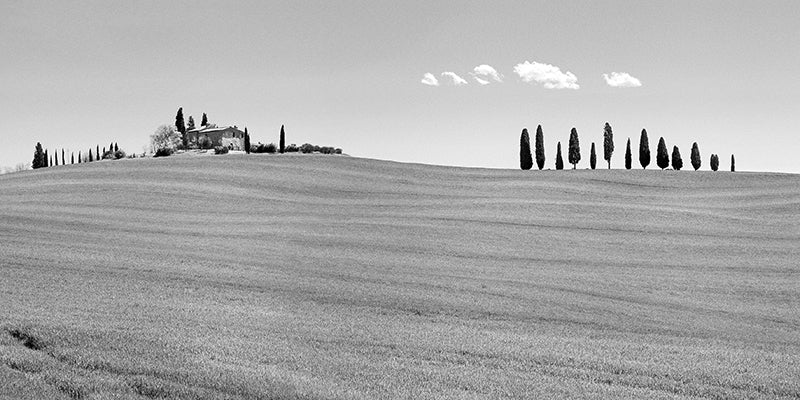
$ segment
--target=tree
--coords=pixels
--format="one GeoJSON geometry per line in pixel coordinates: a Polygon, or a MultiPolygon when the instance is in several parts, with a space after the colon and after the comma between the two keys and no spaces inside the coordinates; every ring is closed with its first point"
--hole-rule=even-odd
{"type": "Polygon", "coordinates": [[[208,125],[208,121],[206,113],[203,113],[201,121],[201,127],[208,125]]]}
{"type": "Polygon", "coordinates": [[[57,149],[54,154],[54,164],[52,165],[57,166],[59,165],[58,160],[58,154],[57,149]]]}
{"type": "Polygon", "coordinates": [[[735,159],[733,154],[731,154],[731,172],[735,172],[735,159]]]}
{"type": "Polygon", "coordinates": [[[186,134],[186,128],[184,120],[183,112],[181,106],[177,112],[175,126],[177,131],[181,134],[182,143],[183,149],[187,148],[188,144],[186,134]]]}
{"type": "Polygon", "coordinates": [[[102,153],[100,153],[100,149],[98,144],[96,147],[95,158],[96,161],[100,161],[101,159],[102,153]]]}
{"type": "Polygon", "coordinates": [[[248,127],[245,127],[244,136],[244,145],[246,154],[250,154],[250,149],[251,145],[250,138],[247,128],[248,127]]]}
{"type": "Polygon", "coordinates": [[[573,169],[576,169],[576,164],[581,160],[579,142],[577,130],[573,127],[570,134],[568,153],[568,161],[573,165],[573,169]]]}
{"type": "Polygon", "coordinates": [[[50,154],[48,161],[49,159],[48,163],[48,167],[50,167],[54,166],[53,160],[53,156],[51,155],[50,154]]]}
{"type": "Polygon", "coordinates": [[[680,170],[683,166],[682,158],[681,157],[680,152],[677,146],[673,146],[672,157],[672,166],[674,170],[680,170]]]}
{"type": "Polygon", "coordinates": [[[712,170],[713,171],[717,171],[719,166],[719,160],[718,155],[712,153],[710,161],[710,166],[712,170]]]}
{"type": "Polygon", "coordinates": [[[644,128],[641,133],[640,141],[639,158],[640,163],[644,170],[648,166],[651,160],[651,155],[649,147],[649,143],[647,133],[644,128]]]}
{"type": "Polygon", "coordinates": [[[62,155],[61,153],[62,157],[61,159],[62,161],[62,165],[66,165],[65,151],[62,147],[62,155]]]}
{"type": "Polygon", "coordinates": [[[285,151],[285,136],[284,125],[282,125],[281,128],[280,132],[279,149],[279,153],[283,154],[285,151]]]}
{"type": "Polygon", "coordinates": [[[612,129],[608,122],[606,122],[604,128],[604,140],[603,144],[604,148],[604,158],[608,164],[608,169],[610,169],[610,165],[612,156],[614,149],[613,134],[612,129]]]}
{"type": "Polygon", "coordinates": [[[595,144],[596,143],[592,142],[590,153],[590,166],[593,171],[596,167],[596,161],[597,163],[595,148],[595,144]]]}
{"type": "Polygon", "coordinates": [[[48,151],[46,148],[44,151],[44,167],[50,167],[51,165],[51,159],[49,156],[48,151]]]}
{"type": "Polygon", "coordinates": [[[691,153],[690,157],[691,163],[694,169],[694,170],[698,170],[701,166],[701,158],[699,149],[698,144],[694,142],[691,149],[691,153]]]}
{"type": "Polygon", "coordinates": [[[669,157],[666,145],[663,137],[661,137],[658,144],[657,149],[657,155],[656,159],[657,163],[657,166],[663,170],[669,166],[669,157]]]}
{"type": "Polygon", "coordinates": [[[556,162],[556,170],[563,170],[564,165],[562,157],[561,147],[561,143],[559,141],[557,145],[556,162]]]}
{"type": "Polygon", "coordinates": [[[627,142],[625,157],[625,168],[629,170],[632,168],[632,157],[631,146],[630,137],[629,139],[628,137],[627,142]]]}
{"type": "Polygon", "coordinates": [[[159,150],[167,150],[171,152],[181,144],[181,135],[173,129],[173,127],[165,124],[158,127],[154,133],[150,136],[151,148],[152,152],[155,153],[159,150]]]}
{"type": "Polygon", "coordinates": [[[538,125],[535,138],[535,154],[537,165],[539,170],[543,170],[545,163],[545,155],[544,146],[543,133],[541,125],[538,125]]]}
{"type": "Polygon", "coordinates": [[[74,152],[71,152],[71,164],[75,164],[75,161],[74,152]]]}
{"type": "Polygon", "coordinates": [[[533,163],[530,145],[530,140],[528,132],[525,127],[522,131],[520,141],[520,168],[523,170],[531,170],[533,163]]]}
{"type": "Polygon", "coordinates": [[[195,128],[195,122],[192,116],[189,116],[187,124],[187,130],[194,130],[195,128]]]}
{"type": "Polygon", "coordinates": [[[90,147],[89,152],[89,157],[88,161],[91,162],[93,162],[93,157],[92,150],[90,147]]]}
{"type": "Polygon", "coordinates": [[[78,164],[81,164],[82,162],[82,153],[83,152],[79,151],[78,160],[78,164]]]}
{"type": "Polygon", "coordinates": [[[33,169],[37,169],[41,168],[46,167],[46,160],[45,153],[40,142],[36,143],[33,159],[31,165],[33,169]]]}

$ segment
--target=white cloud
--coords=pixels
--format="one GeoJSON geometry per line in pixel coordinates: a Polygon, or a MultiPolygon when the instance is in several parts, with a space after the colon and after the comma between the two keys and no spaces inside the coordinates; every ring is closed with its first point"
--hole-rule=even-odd
{"type": "Polygon", "coordinates": [[[421,82],[423,84],[431,86],[439,86],[439,83],[437,79],[433,74],[429,73],[425,73],[421,82]]]}
{"type": "Polygon", "coordinates": [[[473,76],[474,79],[481,85],[486,85],[490,83],[488,80],[483,80],[485,79],[480,78],[477,76],[473,76]]]}
{"type": "Polygon", "coordinates": [[[604,79],[609,86],[616,87],[641,87],[642,85],[639,79],[632,76],[627,73],[621,72],[611,72],[611,74],[603,74],[604,79]]]}
{"type": "Polygon", "coordinates": [[[457,86],[466,85],[469,83],[464,79],[459,76],[455,73],[453,72],[447,71],[440,74],[443,76],[450,78],[453,84],[457,86]]]}
{"type": "Polygon", "coordinates": [[[556,66],[543,63],[525,61],[524,63],[517,64],[514,68],[514,72],[519,75],[522,80],[527,83],[535,82],[542,84],[545,88],[552,89],[572,89],[576,90],[580,87],[577,82],[577,77],[569,71],[563,72],[556,66]]]}
{"type": "Polygon", "coordinates": [[[485,64],[474,67],[472,74],[475,79],[480,83],[484,85],[489,83],[489,78],[497,82],[502,82],[502,78],[500,74],[492,67],[485,64]]]}

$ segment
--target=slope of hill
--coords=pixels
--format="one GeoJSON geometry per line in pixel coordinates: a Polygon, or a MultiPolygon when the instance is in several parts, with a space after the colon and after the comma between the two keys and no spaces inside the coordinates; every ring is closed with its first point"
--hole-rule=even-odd
{"type": "Polygon", "coordinates": [[[800,390],[800,175],[677,171],[518,171],[456,168],[396,163],[347,157],[230,155],[218,157],[147,159],[72,165],[0,176],[0,397],[17,398],[540,398],[799,398],[800,390]]]}

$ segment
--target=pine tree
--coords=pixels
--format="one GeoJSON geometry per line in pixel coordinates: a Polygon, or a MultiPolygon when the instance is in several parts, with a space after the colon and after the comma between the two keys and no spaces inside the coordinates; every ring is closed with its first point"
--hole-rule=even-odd
{"type": "Polygon", "coordinates": [[[611,160],[614,150],[613,134],[612,129],[608,122],[606,122],[604,128],[604,140],[603,144],[604,148],[604,158],[608,164],[608,169],[610,169],[611,160]]]}
{"type": "Polygon", "coordinates": [[[201,127],[208,125],[208,121],[206,113],[203,113],[201,120],[201,127]]]}
{"type": "Polygon", "coordinates": [[[690,157],[691,163],[694,169],[694,170],[698,170],[701,166],[701,158],[699,149],[698,144],[694,142],[691,149],[691,153],[690,157]]]}
{"type": "Polygon", "coordinates": [[[651,155],[649,147],[649,143],[647,133],[644,128],[641,133],[640,141],[639,158],[640,163],[644,170],[648,166],[651,160],[651,155]]]}
{"type": "Polygon", "coordinates": [[[33,159],[31,165],[33,169],[37,169],[41,168],[46,167],[46,162],[45,153],[40,142],[36,143],[33,159]]]}
{"type": "Polygon", "coordinates": [[[183,148],[186,149],[188,144],[187,142],[186,129],[182,108],[181,106],[177,112],[176,116],[176,120],[175,124],[177,132],[181,134],[183,148]]]}
{"type": "Polygon", "coordinates": [[[564,166],[561,149],[561,144],[559,141],[557,145],[556,162],[556,170],[563,170],[564,166]]]}
{"type": "Polygon", "coordinates": [[[731,154],[731,172],[735,172],[735,159],[733,154],[731,154]]]}
{"type": "Polygon", "coordinates": [[[573,165],[573,169],[576,169],[576,164],[581,160],[579,142],[577,130],[573,127],[570,134],[568,153],[568,161],[573,165]]]}
{"type": "Polygon", "coordinates": [[[283,154],[285,151],[285,136],[284,125],[281,126],[279,145],[279,153],[283,154]]]}
{"type": "Polygon", "coordinates": [[[680,152],[677,146],[673,146],[672,157],[672,166],[674,170],[680,170],[683,166],[682,158],[681,157],[680,152]]]}
{"type": "Polygon", "coordinates": [[[663,170],[669,166],[669,156],[667,148],[663,137],[661,137],[658,144],[657,149],[657,155],[656,159],[657,163],[657,166],[663,170]]]}
{"type": "Polygon", "coordinates": [[[629,170],[632,168],[632,157],[631,146],[630,137],[629,139],[628,137],[627,142],[625,157],[625,168],[629,170]]]}
{"type": "Polygon", "coordinates": [[[712,153],[710,161],[710,166],[712,170],[713,171],[717,171],[719,166],[719,160],[718,155],[712,153]]]}
{"type": "Polygon", "coordinates": [[[525,127],[522,131],[520,141],[520,168],[523,170],[531,170],[533,163],[530,145],[530,140],[528,132],[525,127]]]}
{"type": "Polygon", "coordinates": [[[251,145],[250,138],[247,127],[245,127],[244,140],[244,145],[246,154],[250,154],[250,149],[251,145]]]}
{"type": "Polygon", "coordinates": [[[196,129],[195,128],[195,122],[192,116],[189,116],[187,124],[187,131],[196,129]]]}
{"type": "Polygon", "coordinates": [[[89,157],[88,161],[91,162],[93,162],[93,158],[92,149],[89,149],[89,157]]]}
{"type": "Polygon", "coordinates": [[[593,171],[596,167],[596,161],[597,163],[595,148],[595,144],[596,143],[592,142],[590,152],[590,166],[593,171]]]}
{"type": "Polygon", "coordinates": [[[537,165],[539,170],[543,170],[545,163],[545,155],[544,146],[543,133],[541,125],[538,125],[535,138],[535,154],[537,165]]]}

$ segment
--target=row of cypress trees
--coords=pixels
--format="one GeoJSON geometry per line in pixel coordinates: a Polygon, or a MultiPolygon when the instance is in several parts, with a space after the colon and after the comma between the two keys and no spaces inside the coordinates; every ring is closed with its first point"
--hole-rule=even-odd
{"type": "MultiPolygon", "coordinates": [[[[674,145],[670,158],[664,138],[660,137],[657,147],[656,164],[662,170],[671,166],[676,170],[683,169],[683,163],[679,148],[674,145]]],[[[532,169],[534,160],[531,150],[530,138],[527,128],[523,128],[520,139],[520,167],[523,171],[532,169]]],[[[577,129],[573,127],[571,130],[568,145],[568,162],[573,165],[573,170],[581,160],[581,152],[577,129]]],[[[608,169],[611,169],[611,160],[614,150],[613,130],[607,121],[604,126],[603,155],[608,165],[608,169]]],[[[543,169],[545,164],[544,141],[542,127],[538,124],[534,145],[535,160],[539,170],[543,169]]],[[[651,161],[649,141],[646,129],[642,129],[639,145],[639,162],[643,169],[647,168],[651,161]]],[[[691,149],[691,165],[696,171],[702,166],[698,143],[694,142],[691,149]]],[[[564,166],[561,148],[561,142],[557,142],[555,166],[557,170],[562,170],[564,166]]],[[[630,138],[628,138],[625,155],[625,169],[632,169],[632,155],[630,138]]],[[[595,143],[592,142],[590,152],[590,169],[596,169],[597,160],[595,143]]],[[[710,166],[713,171],[717,171],[719,167],[719,155],[711,154],[710,166]]],[[[731,171],[735,171],[735,156],[731,154],[731,171]]]]}
{"type": "MultiPolygon", "coordinates": [[[[31,166],[34,169],[44,168],[59,165],[59,159],[57,150],[51,155],[48,150],[43,148],[40,142],[37,142],[31,166]]],[[[105,155],[107,151],[113,151],[116,155],[119,151],[118,143],[112,142],[109,146],[108,150],[104,147],[102,152],[98,144],[93,154],[91,147],[85,155],[80,151],[78,152],[77,163],[99,161],[105,155]]],[[[67,165],[66,153],[65,149],[61,148],[61,154],[60,165],[67,165]]],[[[74,152],[70,152],[70,164],[76,164],[76,160],[74,152]]]]}

